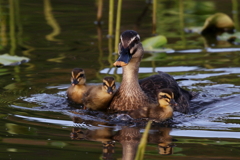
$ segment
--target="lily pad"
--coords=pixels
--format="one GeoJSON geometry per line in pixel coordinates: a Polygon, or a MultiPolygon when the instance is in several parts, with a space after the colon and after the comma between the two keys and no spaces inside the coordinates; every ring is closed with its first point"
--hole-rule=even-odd
{"type": "Polygon", "coordinates": [[[0,55],[0,64],[3,64],[5,66],[11,66],[20,65],[20,64],[28,62],[30,59],[26,57],[13,56],[8,54],[2,54],[4,55],[0,55]]]}
{"type": "Polygon", "coordinates": [[[202,33],[206,32],[210,32],[214,31],[218,29],[220,29],[224,31],[229,31],[234,29],[234,23],[230,17],[224,13],[217,13],[213,15],[212,15],[206,19],[202,30],[202,33]]]}
{"type": "Polygon", "coordinates": [[[149,50],[158,49],[164,46],[167,42],[167,40],[165,36],[159,35],[157,36],[148,38],[143,41],[142,42],[144,49],[144,50],[148,50],[149,52],[149,50]]]}

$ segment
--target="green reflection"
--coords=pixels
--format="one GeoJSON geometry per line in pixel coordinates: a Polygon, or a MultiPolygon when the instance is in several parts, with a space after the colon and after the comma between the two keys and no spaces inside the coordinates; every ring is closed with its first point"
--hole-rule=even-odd
{"type": "Polygon", "coordinates": [[[16,134],[31,135],[37,135],[36,130],[35,128],[23,126],[12,123],[7,123],[5,124],[8,130],[6,131],[10,134],[16,134]]]}
{"type": "Polygon", "coordinates": [[[44,0],[44,10],[45,18],[47,22],[47,24],[51,26],[53,30],[53,32],[47,35],[46,34],[46,39],[49,41],[54,41],[58,42],[62,40],[58,39],[55,38],[55,37],[60,34],[61,30],[59,25],[54,17],[52,13],[52,8],[50,0],[44,0]]]}

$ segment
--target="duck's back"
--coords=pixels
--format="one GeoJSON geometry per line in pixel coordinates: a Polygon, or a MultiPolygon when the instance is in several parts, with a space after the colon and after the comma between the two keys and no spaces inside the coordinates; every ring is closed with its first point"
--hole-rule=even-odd
{"type": "Polygon", "coordinates": [[[168,88],[172,90],[174,94],[174,97],[175,101],[179,104],[176,106],[174,106],[174,110],[177,111],[181,112],[186,113],[189,111],[189,101],[192,97],[191,93],[179,87],[178,83],[176,81],[172,76],[168,74],[163,72],[159,72],[159,74],[155,75],[139,80],[139,83],[142,89],[149,97],[152,101],[156,101],[157,99],[157,94],[159,90],[164,88],[168,88]]]}

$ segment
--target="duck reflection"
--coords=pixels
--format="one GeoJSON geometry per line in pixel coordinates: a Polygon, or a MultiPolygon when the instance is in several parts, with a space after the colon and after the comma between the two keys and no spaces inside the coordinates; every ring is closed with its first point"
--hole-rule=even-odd
{"type": "MultiPolygon", "coordinates": [[[[130,160],[134,159],[142,136],[141,129],[143,128],[139,127],[134,127],[122,126],[120,130],[116,131],[115,130],[114,126],[102,127],[97,128],[92,126],[92,128],[88,129],[81,127],[77,127],[77,126],[72,129],[72,131],[70,135],[72,140],[87,140],[101,142],[102,144],[102,158],[105,159],[117,159],[113,157],[116,143],[120,143],[122,146],[122,159],[125,160],[130,160]]],[[[173,138],[169,135],[171,131],[171,128],[159,128],[155,130],[152,130],[149,132],[147,141],[152,144],[156,144],[158,148],[158,153],[161,155],[169,155],[173,154],[173,149],[174,145],[172,143],[173,138]]],[[[80,117],[74,117],[74,121],[77,122],[82,122],[82,120],[75,120],[79,118],[80,117]]]]}

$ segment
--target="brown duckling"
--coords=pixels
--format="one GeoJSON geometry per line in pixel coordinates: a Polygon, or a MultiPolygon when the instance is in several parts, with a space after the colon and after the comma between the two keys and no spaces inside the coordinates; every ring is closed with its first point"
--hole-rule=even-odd
{"type": "Polygon", "coordinates": [[[144,50],[140,41],[140,37],[137,32],[131,30],[127,30],[121,34],[118,53],[120,56],[114,64],[115,66],[123,68],[122,82],[119,88],[116,92],[111,102],[109,109],[110,112],[128,111],[132,111],[143,108],[146,106],[152,105],[159,106],[158,101],[157,94],[159,90],[165,88],[169,88],[173,90],[175,100],[178,104],[178,106],[174,108],[174,110],[185,113],[189,112],[189,102],[192,96],[191,93],[181,88],[173,77],[166,73],[162,72],[156,75],[151,76],[138,81],[138,73],[141,60],[144,54],[144,50]]]}
{"type": "Polygon", "coordinates": [[[147,106],[146,106],[141,109],[129,112],[129,115],[134,118],[151,118],[163,121],[172,117],[173,115],[173,107],[177,104],[174,99],[174,94],[172,90],[168,88],[163,88],[165,89],[161,89],[158,93],[158,104],[157,106],[154,104],[147,106]]]}
{"type": "Polygon", "coordinates": [[[86,91],[87,87],[85,83],[86,83],[86,79],[84,70],[80,68],[74,68],[71,73],[72,74],[71,79],[71,85],[67,90],[67,95],[68,99],[78,104],[82,104],[84,102],[82,101],[83,95],[86,91]]]}
{"type": "Polygon", "coordinates": [[[174,99],[174,94],[170,89],[166,88],[167,89],[161,89],[158,94],[158,98],[159,106],[151,108],[149,108],[149,115],[146,117],[157,119],[163,121],[167,119],[172,118],[173,114],[173,107],[177,105],[177,104],[174,99]]]}
{"type": "Polygon", "coordinates": [[[84,95],[83,100],[84,107],[88,108],[92,110],[104,110],[108,107],[111,100],[116,89],[115,81],[113,77],[104,77],[102,85],[95,86],[91,86],[89,87],[84,95]]]}

